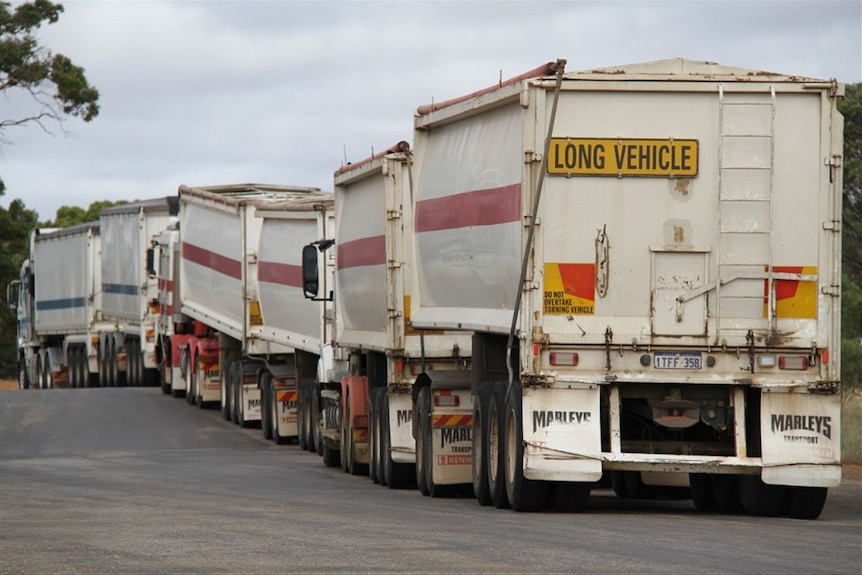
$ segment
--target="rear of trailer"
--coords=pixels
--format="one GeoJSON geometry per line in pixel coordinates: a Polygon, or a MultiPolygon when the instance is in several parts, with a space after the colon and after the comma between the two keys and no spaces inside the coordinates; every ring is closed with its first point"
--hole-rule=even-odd
{"type": "Polygon", "coordinates": [[[310,408],[315,378],[322,346],[331,339],[331,322],[320,301],[311,301],[302,295],[302,247],[329,234],[334,212],[332,194],[314,193],[302,198],[272,203],[259,203],[254,213],[261,222],[259,257],[256,268],[259,306],[258,310],[259,324],[251,328],[253,336],[284,349],[267,357],[266,370],[261,379],[261,425],[264,437],[279,443],[295,438],[303,449],[315,451],[319,432],[318,418],[312,417],[310,408]]]}
{"type": "Polygon", "coordinates": [[[105,320],[115,323],[117,330],[102,335],[100,347],[103,351],[102,364],[117,375],[117,384],[124,382],[131,386],[154,385],[158,382],[158,360],[156,331],[159,320],[158,282],[153,259],[153,249],[162,233],[176,218],[178,211],[177,197],[164,197],[124,204],[102,210],[100,217],[101,230],[104,241],[101,252],[102,268],[102,312],[105,320]]]}
{"type": "Polygon", "coordinates": [[[410,302],[414,290],[412,228],[412,157],[407,142],[401,142],[380,153],[337,170],[334,179],[335,213],[335,334],[330,364],[321,383],[322,412],[339,415],[335,418],[324,418],[323,449],[331,464],[339,463],[348,471],[356,473],[368,469],[374,481],[398,489],[412,484],[414,479],[423,493],[439,496],[470,484],[472,408],[468,367],[471,341],[469,335],[438,330],[419,332],[410,326],[410,302]]]}
{"type": "Polygon", "coordinates": [[[100,285],[101,269],[99,255],[101,240],[99,222],[92,222],[44,233],[35,232],[32,239],[28,278],[21,284],[34,293],[31,322],[32,331],[28,348],[24,351],[30,385],[34,387],[84,387],[98,384],[102,374],[98,362],[98,334],[111,331],[113,326],[101,320],[101,302],[100,285]]]}
{"type": "Polygon", "coordinates": [[[258,204],[280,202],[319,193],[317,188],[255,184],[235,185],[179,188],[180,213],[179,240],[180,261],[174,287],[178,291],[180,307],[173,329],[171,354],[188,401],[200,406],[219,402],[224,416],[239,424],[248,425],[260,420],[260,379],[265,374],[268,357],[292,352],[291,342],[260,338],[260,329],[263,324],[257,270],[261,255],[260,247],[262,220],[254,215],[258,204]]]}
{"type": "Polygon", "coordinates": [[[817,517],[830,487],[840,482],[840,236],[843,121],[835,105],[844,88],[835,82],[678,59],[564,74],[564,61],[468,97],[418,109],[415,121],[415,239],[419,288],[412,313],[414,327],[474,330],[474,371],[493,389],[475,387],[476,401],[499,413],[500,434],[485,440],[486,476],[504,471],[507,499],[516,510],[536,509],[549,502],[566,509],[583,509],[594,481],[610,478],[618,495],[636,498],[650,491],[650,484],[689,486],[698,508],[743,508],[753,514],[817,517]]]}

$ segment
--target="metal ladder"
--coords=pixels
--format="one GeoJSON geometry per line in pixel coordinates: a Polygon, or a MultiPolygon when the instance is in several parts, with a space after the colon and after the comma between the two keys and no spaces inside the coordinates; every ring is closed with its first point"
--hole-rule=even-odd
{"type": "Polygon", "coordinates": [[[766,318],[770,330],[774,329],[775,302],[772,233],[773,220],[772,205],[774,179],[775,89],[771,85],[769,93],[724,94],[723,86],[719,85],[719,189],[718,208],[719,242],[717,253],[718,269],[716,323],[716,343],[721,344],[727,337],[737,341],[746,336],[754,318],[764,318],[764,279],[769,287],[766,291],[766,318]]]}

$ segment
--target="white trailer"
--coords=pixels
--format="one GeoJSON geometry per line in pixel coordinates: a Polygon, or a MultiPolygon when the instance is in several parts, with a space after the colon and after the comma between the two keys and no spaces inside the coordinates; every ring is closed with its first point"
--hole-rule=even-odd
{"type": "MultiPolygon", "coordinates": [[[[407,142],[400,142],[385,151],[337,170],[334,179],[335,214],[335,280],[334,301],[335,333],[318,378],[319,389],[309,397],[320,397],[324,462],[355,474],[369,471],[373,481],[398,489],[417,483],[422,493],[436,496],[453,495],[471,483],[471,431],[472,409],[469,366],[471,338],[469,334],[436,331],[417,332],[410,327],[410,301],[414,288],[413,271],[411,171],[412,159],[407,142]]],[[[316,264],[315,246],[309,246],[311,264],[316,264]]],[[[318,283],[317,274],[309,274],[311,283],[318,283]]]]}
{"type": "Polygon", "coordinates": [[[653,483],[688,485],[698,508],[743,509],[750,514],[818,517],[828,488],[840,482],[839,318],[842,119],[835,105],[844,88],[835,82],[679,59],[563,74],[564,60],[470,96],[417,109],[415,120],[415,192],[414,236],[419,287],[413,298],[413,327],[473,331],[473,379],[491,382],[474,390],[479,419],[491,422],[491,431],[474,426],[475,471],[493,485],[504,479],[507,501],[517,510],[535,510],[547,504],[570,510],[583,509],[593,484],[607,472],[620,496],[638,497],[653,483]]]}
{"type": "MultiPolygon", "coordinates": [[[[235,185],[179,188],[180,222],[178,227],[179,263],[171,286],[178,295],[178,305],[173,305],[173,322],[164,337],[171,339],[166,354],[171,375],[171,388],[185,394],[188,401],[197,405],[220,404],[225,417],[244,426],[260,421],[260,381],[274,357],[293,353],[292,346],[259,337],[258,329],[262,324],[260,293],[257,278],[262,220],[255,216],[255,207],[260,204],[300,198],[319,193],[317,188],[243,184],[235,185]]],[[[160,300],[167,302],[174,296],[166,291],[160,300]]],[[[169,256],[173,251],[166,248],[161,254],[169,256]]],[[[165,269],[174,269],[172,265],[164,264],[165,269]]]]}
{"type": "MultiPolygon", "coordinates": [[[[251,328],[253,336],[283,349],[282,353],[270,354],[266,359],[266,370],[260,379],[261,399],[261,425],[264,437],[280,443],[296,437],[302,449],[316,450],[319,429],[309,410],[301,411],[301,404],[310,405],[321,349],[331,337],[331,316],[320,301],[314,302],[304,298],[302,290],[302,247],[328,235],[332,227],[333,201],[331,194],[313,193],[307,197],[279,202],[261,202],[256,205],[255,214],[261,221],[258,262],[256,268],[259,302],[259,323],[251,328]]],[[[321,287],[326,293],[328,284],[321,287]]]]}
{"type": "Polygon", "coordinates": [[[110,374],[110,378],[103,378],[103,383],[111,385],[155,385],[158,380],[158,361],[156,327],[159,320],[158,285],[153,258],[154,248],[160,235],[177,217],[178,207],[177,197],[165,197],[123,204],[103,210],[100,215],[101,230],[103,241],[101,252],[102,278],[102,312],[104,320],[113,324],[110,330],[100,335],[101,373],[110,374]]]}
{"type": "Polygon", "coordinates": [[[98,361],[98,334],[111,328],[101,320],[100,267],[100,229],[97,221],[60,229],[32,230],[30,238],[30,257],[22,264],[20,278],[7,287],[8,304],[18,317],[19,384],[20,388],[85,387],[98,384],[100,371],[98,361]]]}

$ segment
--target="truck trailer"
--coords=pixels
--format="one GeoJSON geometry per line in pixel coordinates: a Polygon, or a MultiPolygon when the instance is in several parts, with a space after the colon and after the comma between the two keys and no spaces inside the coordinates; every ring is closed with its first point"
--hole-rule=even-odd
{"type": "MultiPolygon", "coordinates": [[[[319,251],[335,252],[334,336],[320,355],[323,362],[312,399],[319,396],[319,412],[312,412],[312,420],[322,415],[322,450],[325,464],[356,474],[370,473],[372,480],[392,488],[405,488],[416,483],[423,494],[437,496],[453,495],[471,484],[471,452],[470,335],[439,330],[416,331],[410,328],[410,300],[414,289],[411,180],[412,160],[408,142],[402,141],[376,155],[341,167],[334,174],[335,236],[305,247],[306,261],[315,269],[319,251]]],[[[318,275],[311,270],[306,275],[306,295],[317,298],[318,275]]]]}
{"type": "Polygon", "coordinates": [[[20,389],[46,389],[56,387],[78,388],[98,385],[102,374],[98,359],[99,337],[113,328],[101,318],[101,239],[99,222],[90,222],[61,229],[35,229],[31,231],[29,257],[22,263],[19,278],[7,285],[7,304],[17,318],[18,377],[20,389]]]}
{"type": "MultiPolygon", "coordinates": [[[[282,249],[290,253],[290,246],[270,245],[268,252],[261,248],[262,219],[255,216],[256,206],[322,195],[318,188],[247,184],[201,187],[179,186],[179,223],[163,233],[159,242],[159,277],[162,288],[158,304],[170,310],[171,321],[159,324],[159,339],[164,341],[163,391],[171,391],[198,406],[219,405],[225,418],[244,426],[256,425],[261,419],[261,387],[279,389],[281,381],[292,386],[293,348],[302,330],[293,325],[290,336],[282,339],[262,331],[264,312],[269,317],[278,315],[277,305],[264,310],[261,293],[268,299],[272,283],[291,279],[282,273],[286,268],[271,264],[267,254],[282,249]],[[261,267],[275,276],[266,278],[262,291],[257,278],[261,267]]],[[[277,427],[276,432],[280,435],[296,437],[295,420],[290,431],[277,427]]],[[[316,310],[315,306],[296,296],[295,300],[316,310]]]]}
{"type": "Polygon", "coordinates": [[[159,322],[158,285],[153,259],[155,246],[161,233],[175,220],[178,214],[178,204],[176,196],[133,202],[104,209],[99,216],[102,239],[101,259],[102,279],[101,283],[102,299],[101,313],[104,320],[113,324],[112,330],[100,333],[100,374],[104,374],[103,383],[113,385],[149,386],[158,383],[158,341],[156,329],[159,322]]]}
{"type": "Polygon", "coordinates": [[[564,59],[468,96],[417,108],[415,116],[413,237],[418,288],[412,294],[411,327],[472,333],[474,484],[494,492],[502,481],[509,504],[520,512],[551,506],[575,512],[584,508],[594,483],[609,476],[619,496],[638,497],[653,484],[688,486],[698,509],[741,509],[750,514],[814,518],[821,512],[828,488],[840,483],[840,253],[843,121],[835,105],[844,87],[831,81],[677,59],[566,73],[564,59]]]}

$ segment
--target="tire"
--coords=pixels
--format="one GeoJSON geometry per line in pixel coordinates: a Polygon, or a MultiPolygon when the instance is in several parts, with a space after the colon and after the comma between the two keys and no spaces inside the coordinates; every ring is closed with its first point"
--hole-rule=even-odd
{"type": "Polygon", "coordinates": [[[30,380],[26,362],[23,355],[20,355],[18,362],[18,379],[19,389],[24,390],[29,389],[30,385],[30,380]]]}
{"type": "Polygon", "coordinates": [[[38,355],[34,355],[35,365],[35,375],[34,382],[36,389],[43,389],[44,384],[43,371],[42,358],[38,355]]]}
{"type": "Polygon", "coordinates": [[[223,419],[229,421],[231,418],[231,398],[232,396],[230,383],[233,369],[233,362],[229,361],[223,370],[220,380],[221,388],[221,412],[223,419]]]}
{"type": "Polygon", "coordinates": [[[79,371],[78,369],[77,346],[69,346],[67,350],[67,364],[68,384],[70,389],[76,389],[78,386],[78,375],[79,371]]]}
{"type": "Polygon", "coordinates": [[[260,402],[261,408],[261,429],[264,439],[269,440],[274,440],[274,428],[277,424],[277,420],[275,416],[277,412],[275,401],[276,399],[272,385],[273,380],[272,376],[269,372],[265,372],[262,377],[260,386],[261,394],[261,398],[260,402]]]}
{"type": "Polygon", "coordinates": [[[474,402],[473,419],[472,451],[473,455],[472,462],[472,479],[473,491],[478,502],[482,506],[490,506],[493,502],[488,485],[488,460],[487,451],[488,443],[487,439],[488,431],[488,410],[490,401],[489,397],[492,392],[490,382],[481,382],[478,387],[474,402]]]}
{"type": "Polygon", "coordinates": [[[742,506],[739,495],[737,480],[735,475],[716,474],[711,476],[711,484],[716,505],[716,510],[721,513],[730,514],[737,514],[742,512],[742,506]]]}
{"type": "Polygon", "coordinates": [[[639,471],[622,471],[623,479],[626,485],[626,491],[630,499],[649,499],[653,497],[653,490],[643,482],[641,474],[639,471]]]}
{"type": "Polygon", "coordinates": [[[335,450],[325,442],[322,445],[322,457],[324,465],[332,468],[340,466],[340,450],[335,450]]]}
{"type": "Polygon", "coordinates": [[[369,423],[370,427],[370,455],[369,476],[373,483],[377,484],[381,483],[380,478],[382,476],[381,469],[380,438],[379,403],[379,399],[381,388],[376,388],[371,390],[370,397],[369,423]]]}
{"type": "Polygon", "coordinates": [[[627,484],[624,471],[614,470],[610,470],[611,486],[616,496],[621,499],[628,499],[629,495],[627,489],[627,484]]]}
{"type": "Polygon", "coordinates": [[[765,484],[760,476],[748,475],[741,475],[737,477],[739,495],[742,507],[748,515],[772,517],[780,515],[784,505],[785,487],[765,484]]]}
{"type": "Polygon", "coordinates": [[[195,365],[194,376],[194,391],[193,404],[200,409],[206,408],[200,388],[201,382],[206,381],[206,376],[202,361],[198,360],[195,365]]]}
{"type": "Polygon", "coordinates": [[[522,389],[520,383],[516,381],[511,385],[507,395],[506,403],[505,448],[505,471],[507,495],[513,510],[521,512],[531,512],[540,510],[544,507],[546,498],[546,486],[544,482],[529,480],[523,476],[523,460],[524,452],[522,418],[522,389]]]}
{"type": "Polygon", "coordinates": [[[505,427],[505,386],[500,383],[495,383],[490,386],[488,397],[488,432],[486,436],[486,452],[488,460],[487,474],[489,494],[495,507],[499,509],[509,509],[510,505],[506,489],[505,476],[505,437],[504,433],[505,427]]]}
{"type": "Polygon", "coordinates": [[[428,487],[426,481],[426,452],[429,448],[426,444],[426,438],[424,417],[425,413],[423,406],[427,400],[430,390],[428,387],[423,387],[419,392],[417,398],[417,419],[414,423],[416,431],[416,480],[417,488],[423,496],[429,495],[428,487]]]}
{"type": "Polygon", "coordinates": [[[138,375],[138,364],[139,360],[138,353],[138,340],[134,339],[130,339],[126,341],[127,359],[127,367],[126,371],[127,375],[127,384],[131,387],[137,387],[141,384],[138,375]]]}
{"type": "Polygon", "coordinates": [[[119,370],[119,363],[117,358],[117,354],[116,341],[113,347],[112,361],[113,379],[115,387],[124,387],[127,385],[127,381],[126,372],[119,370]]]}
{"type": "Polygon", "coordinates": [[[305,451],[309,449],[308,415],[306,411],[308,406],[307,390],[303,381],[299,380],[297,384],[297,395],[298,399],[297,412],[297,442],[301,450],[305,451]]]}
{"type": "Polygon", "coordinates": [[[690,492],[695,508],[699,511],[715,511],[717,507],[712,487],[712,483],[711,476],[706,474],[689,473],[690,492]]]}
{"type": "Polygon", "coordinates": [[[86,345],[83,345],[78,348],[78,358],[79,388],[87,388],[89,384],[89,379],[88,362],[86,345]]]}
{"type": "Polygon", "coordinates": [[[229,387],[231,395],[231,415],[230,420],[235,424],[239,424],[240,418],[239,412],[240,406],[241,393],[239,388],[242,383],[242,372],[241,361],[234,361],[231,366],[232,368],[229,387]]]}
{"type": "Polygon", "coordinates": [[[44,362],[42,371],[42,375],[43,389],[53,389],[53,381],[50,366],[50,358],[48,353],[46,352],[44,356],[44,362]]]}
{"type": "Polygon", "coordinates": [[[559,512],[566,513],[580,513],[586,508],[591,492],[591,484],[582,482],[554,482],[551,488],[552,492],[551,501],[553,508],[559,512]]]}
{"type": "Polygon", "coordinates": [[[784,514],[794,519],[811,520],[817,519],[821,514],[827,497],[828,489],[823,487],[786,487],[784,514]]]}

